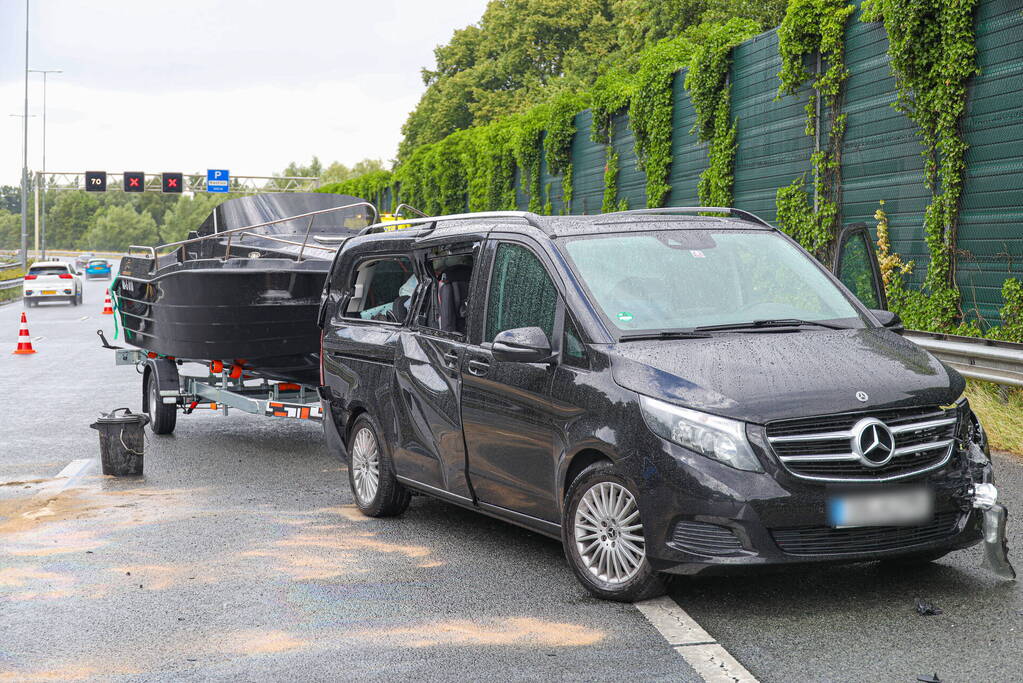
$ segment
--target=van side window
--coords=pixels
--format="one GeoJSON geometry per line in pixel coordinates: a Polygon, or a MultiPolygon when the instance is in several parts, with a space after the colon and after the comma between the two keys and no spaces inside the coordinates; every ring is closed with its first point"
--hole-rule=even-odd
{"type": "Polygon", "coordinates": [[[563,361],[567,364],[579,367],[588,367],[585,347],[581,340],[576,327],[570,316],[566,315],[564,325],[564,333],[562,349],[562,353],[563,361]]]}
{"type": "Polygon", "coordinates": [[[417,282],[410,259],[402,256],[389,256],[363,261],[356,268],[351,288],[352,294],[342,314],[342,317],[394,322],[403,322],[407,314],[410,298],[416,287],[417,282]]]}
{"type": "Polygon", "coordinates": [[[423,304],[419,309],[417,324],[421,327],[452,334],[462,335],[466,333],[469,288],[475,264],[477,243],[472,243],[434,248],[426,257],[426,268],[431,277],[425,284],[423,304]]]}
{"type": "Polygon", "coordinates": [[[497,249],[490,281],[484,341],[493,341],[497,334],[506,330],[530,326],[540,327],[550,339],[552,335],[557,299],[557,291],[541,261],[526,247],[509,243],[501,243],[497,249]]]}

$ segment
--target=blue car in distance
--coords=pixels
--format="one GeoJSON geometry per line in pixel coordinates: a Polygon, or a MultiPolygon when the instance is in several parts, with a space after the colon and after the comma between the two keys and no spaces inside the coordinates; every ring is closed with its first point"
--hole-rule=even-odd
{"type": "Polygon", "coordinates": [[[91,259],[88,263],[85,269],[85,274],[87,279],[101,278],[110,280],[112,277],[112,270],[109,262],[102,259],[91,259]]]}

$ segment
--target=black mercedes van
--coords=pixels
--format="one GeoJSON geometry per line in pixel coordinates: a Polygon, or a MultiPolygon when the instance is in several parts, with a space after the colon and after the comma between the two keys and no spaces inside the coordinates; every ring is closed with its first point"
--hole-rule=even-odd
{"type": "Polygon", "coordinates": [[[926,562],[981,541],[986,510],[997,506],[985,433],[963,396],[964,378],[900,335],[899,318],[886,310],[868,233],[863,228],[842,234],[834,274],[784,234],[752,214],[734,209],[678,208],[588,216],[544,217],[525,212],[493,212],[408,220],[369,228],[340,248],[326,283],[322,307],[321,395],[328,443],[346,463],[357,506],[371,517],[401,514],[414,493],[432,495],[562,540],[572,570],[591,593],[607,599],[638,600],[663,592],[663,574],[697,574],[753,565],[884,560],[926,562]]]}

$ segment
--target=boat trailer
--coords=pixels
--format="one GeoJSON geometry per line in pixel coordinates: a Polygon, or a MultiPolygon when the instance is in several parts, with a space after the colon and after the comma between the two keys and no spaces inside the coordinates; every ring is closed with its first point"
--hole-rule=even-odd
{"type": "Polygon", "coordinates": [[[132,365],[143,377],[143,411],[149,415],[154,433],[167,435],[173,431],[178,413],[188,415],[197,410],[219,410],[225,417],[233,409],[264,417],[322,421],[322,409],[316,388],[291,382],[273,380],[248,374],[242,368],[217,362],[185,360],[165,357],[143,349],[129,349],[109,345],[102,332],[98,330],[103,346],[114,351],[115,365],[132,365]],[[181,374],[178,368],[186,364],[207,366],[206,376],[181,374]]]}

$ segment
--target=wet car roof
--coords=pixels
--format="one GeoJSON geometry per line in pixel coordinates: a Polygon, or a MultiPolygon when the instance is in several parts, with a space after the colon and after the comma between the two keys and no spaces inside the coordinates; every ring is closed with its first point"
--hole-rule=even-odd
{"type": "Polygon", "coordinates": [[[353,245],[408,240],[423,243],[435,238],[444,239],[482,235],[494,230],[529,233],[537,230],[552,238],[600,233],[631,232],[658,230],[727,229],[765,231],[775,230],[771,226],[737,217],[689,215],[598,214],[577,216],[533,216],[528,219],[511,216],[506,218],[482,217],[478,219],[467,218],[445,221],[443,217],[438,217],[436,229],[424,228],[410,228],[385,232],[372,233],[353,240],[353,245]]]}

